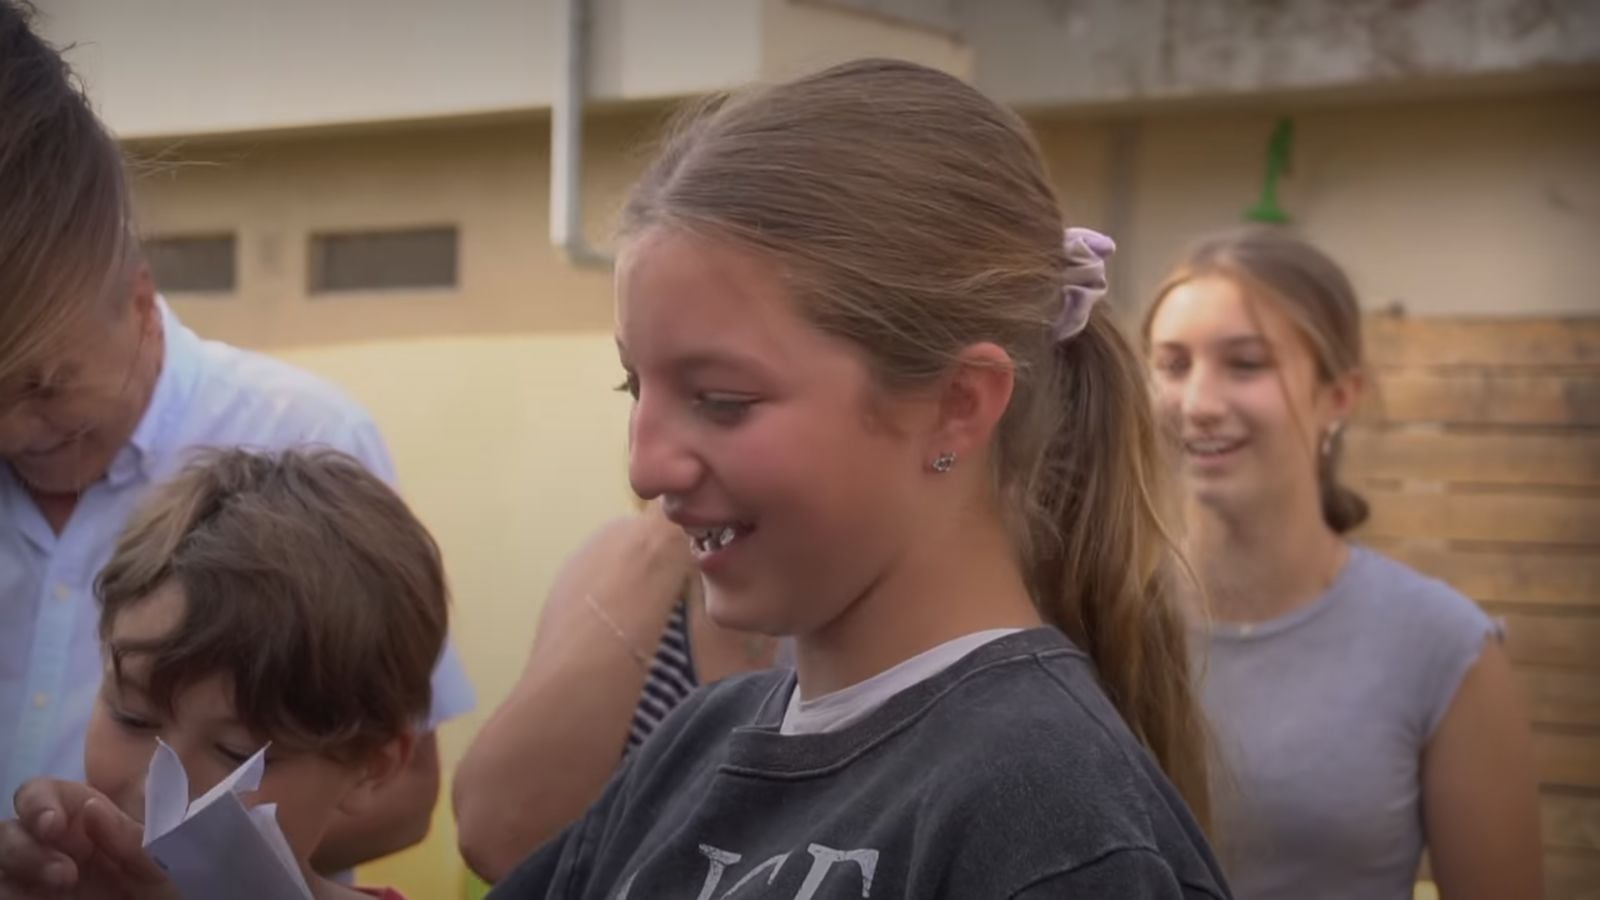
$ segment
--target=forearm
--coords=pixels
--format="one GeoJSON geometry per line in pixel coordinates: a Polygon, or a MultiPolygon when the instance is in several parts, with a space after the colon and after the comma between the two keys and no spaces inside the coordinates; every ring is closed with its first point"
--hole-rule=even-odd
{"type": "Polygon", "coordinates": [[[642,666],[603,624],[579,621],[567,629],[559,647],[540,647],[516,691],[483,728],[456,770],[452,794],[461,853],[472,869],[487,880],[496,880],[577,817],[598,797],[620,761],[645,674],[642,666]]]}
{"type": "Polygon", "coordinates": [[[576,818],[597,798],[621,759],[629,726],[643,687],[649,661],[692,569],[682,532],[653,516],[615,523],[599,531],[564,567],[546,600],[528,663],[515,689],[479,733],[456,771],[452,797],[462,855],[475,872],[493,881],[576,818]]]}

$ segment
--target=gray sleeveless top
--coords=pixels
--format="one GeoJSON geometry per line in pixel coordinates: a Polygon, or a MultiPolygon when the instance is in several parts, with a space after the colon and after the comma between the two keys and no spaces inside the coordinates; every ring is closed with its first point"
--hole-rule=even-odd
{"type": "Polygon", "coordinates": [[[1352,546],[1348,561],[1328,591],[1313,603],[1278,619],[1249,626],[1213,625],[1198,662],[1203,668],[1203,699],[1223,763],[1215,779],[1215,843],[1238,900],[1349,898],[1409,900],[1425,840],[1421,801],[1421,756],[1463,678],[1497,627],[1476,605],[1446,585],[1365,548],[1352,546]]]}

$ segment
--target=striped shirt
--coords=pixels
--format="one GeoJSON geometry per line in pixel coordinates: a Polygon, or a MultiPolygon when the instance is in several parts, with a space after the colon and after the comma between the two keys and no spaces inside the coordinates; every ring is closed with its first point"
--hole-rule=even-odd
{"type": "Polygon", "coordinates": [[[670,615],[646,676],[643,688],[633,716],[624,756],[643,743],[669,713],[698,687],[689,641],[687,601],[681,598],[670,615]]]}

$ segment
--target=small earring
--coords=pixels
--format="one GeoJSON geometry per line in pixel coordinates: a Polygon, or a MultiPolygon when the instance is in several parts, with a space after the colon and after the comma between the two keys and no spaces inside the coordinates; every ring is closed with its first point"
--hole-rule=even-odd
{"type": "Polygon", "coordinates": [[[1322,457],[1327,457],[1331,456],[1334,450],[1335,444],[1342,431],[1343,423],[1335,420],[1328,428],[1325,432],[1320,449],[1322,457]]]}
{"type": "Polygon", "coordinates": [[[943,474],[949,472],[953,467],[957,458],[955,453],[946,451],[935,457],[931,464],[931,467],[935,473],[943,474]]]}

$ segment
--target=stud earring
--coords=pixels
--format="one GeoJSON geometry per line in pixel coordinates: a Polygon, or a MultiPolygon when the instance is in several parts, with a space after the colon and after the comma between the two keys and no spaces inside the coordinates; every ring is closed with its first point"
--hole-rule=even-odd
{"type": "Polygon", "coordinates": [[[1336,442],[1342,431],[1343,423],[1339,421],[1334,421],[1325,432],[1323,440],[1320,447],[1321,455],[1326,458],[1332,455],[1336,442]]]}
{"type": "Polygon", "coordinates": [[[953,467],[957,458],[955,453],[946,451],[935,457],[931,464],[931,467],[935,473],[943,474],[949,472],[953,467]]]}

